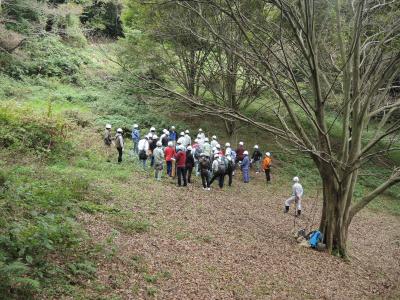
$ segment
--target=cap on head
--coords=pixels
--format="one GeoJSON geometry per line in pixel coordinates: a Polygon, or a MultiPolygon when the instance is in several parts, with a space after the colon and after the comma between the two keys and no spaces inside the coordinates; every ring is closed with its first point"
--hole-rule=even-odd
{"type": "Polygon", "coordinates": [[[138,124],[134,124],[133,127],[134,128],[138,128],[138,124]]]}
{"type": "Polygon", "coordinates": [[[158,136],[157,135],[153,135],[152,138],[153,140],[158,138],[158,136]]]}
{"type": "Polygon", "coordinates": [[[200,140],[196,138],[194,141],[196,143],[200,142],[198,141],[200,140]]]}
{"type": "Polygon", "coordinates": [[[118,128],[117,131],[118,133],[122,133],[124,131],[120,128],[118,128]]]}
{"type": "Polygon", "coordinates": [[[243,152],[244,155],[248,155],[249,154],[247,150],[243,152]]]}
{"type": "Polygon", "coordinates": [[[184,132],[182,132],[181,131],[180,136],[184,136],[184,132]]]}
{"type": "Polygon", "coordinates": [[[207,136],[204,140],[205,142],[209,142],[209,138],[207,136]]]}
{"type": "Polygon", "coordinates": [[[259,147],[260,146],[256,145],[255,144],[254,149],[258,149],[259,147]]]}
{"type": "Polygon", "coordinates": [[[239,145],[243,146],[245,144],[241,141],[240,140],[239,145]]]}
{"type": "Polygon", "coordinates": [[[299,182],[299,177],[295,176],[293,179],[293,182],[299,182]]]}
{"type": "Polygon", "coordinates": [[[168,144],[169,147],[172,147],[173,146],[173,142],[171,141],[169,141],[168,144]]]}
{"type": "Polygon", "coordinates": [[[111,124],[106,124],[105,128],[107,129],[111,129],[112,128],[111,124]]]}
{"type": "Polygon", "coordinates": [[[215,148],[216,147],[218,149],[222,148],[221,147],[220,144],[216,144],[215,148]]]}
{"type": "Polygon", "coordinates": [[[230,143],[227,142],[225,145],[226,147],[230,147],[230,143]]]}
{"type": "Polygon", "coordinates": [[[200,157],[204,157],[205,155],[205,153],[201,153],[200,156],[200,157]]]}
{"type": "Polygon", "coordinates": [[[155,131],[155,127],[151,127],[150,130],[151,131],[155,131]]]}
{"type": "Polygon", "coordinates": [[[189,130],[188,129],[184,131],[186,132],[184,133],[189,134],[189,130]]]}
{"type": "Polygon", "coordinates": [[[197,131],[202,132],[203,131],[202,128],[198,128],[200,129],[197,131]]]}
{"type": "Polygon", "coordinates": [[[219,156],[218,152],[217,154],[216,152],[214,155],[214,158],[218,158],[219,156]]]}
{"type": "Polygon", "coordinates": [[[167,129],[163,129],[163,133],[166,133],[167,131],[167,129]]]}
{"type": "Polygon", "coordinates": [[[187,150],[191,151],[193,149],[191,148],[193,147],[189,146],[188,145],[187,150]]]}
{"type": "Polygon", "coordinates": [[[170,133],[167,129],[165,133],[167,135],[169,135],[170,133]]]}
{"type": "Polygon", "coordinates": [[[163,144],[159,141],[155,144],[159,147],[163,146],[161,145],[163,144]]]}
{"type": "Polygon", "coordinates": [[[269,157],[271,156],[270,152],[266,152],[265,154],[268,158],[269,157]]]}
{"type": "Polygon", "coordinates": [[[175,130],[175,126],[171,126],[171,129],[174,130],[175,130]]]}
{"type": "Polygon", "coordinates": [[[149,139],[149,136],[147,135],[144,136],[145,139],[149,139]]]}
{"type": "Polygon", "coordinates": [[[213,140],[216,140],[217,138],[216,134],[215,136],[214,134],[212,137],[213,140]]]}

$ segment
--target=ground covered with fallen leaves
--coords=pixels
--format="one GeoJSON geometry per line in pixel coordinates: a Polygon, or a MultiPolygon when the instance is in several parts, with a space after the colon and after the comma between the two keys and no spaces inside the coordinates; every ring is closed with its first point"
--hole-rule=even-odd
{"type": "MultiPolygon", "coordinates": [[[[253,175],[250,184],[240,182],[240,172],[235,175],[233,186],[220,190],[215,181],[211,191],[203,191],[199,177],[194,177],[194,183],[185,188],[180,188],[169,178],[164,177],[162,183],[152,180],[151,174],[136,170],[128,178],[112,184],[114,189],[104,204],[124,210],[128,214],[92,213],[82,214],[80,218],[92,239],[104,247],[104,254],[97,262],[97,278],[88,291],[88,298],[100,295],[109,299],[314,299],[331,299],[400,298],[400,221],[398,217],[365,210],[354,219],[350,229],[349,246],[350,260],[346,261],[323,252],[319,252],[299,246],[293,236],[293,231],[301,228],[316,229],[319,219],[319,201],[312,195],[306,194],[303,203],[303,215],[295,220],[292,207],[289,214],[283,214],[283,201],[290,193],[290,183],[283,183],[276,180],[272,185],[266,186],[263,174],[253,175]]],[[[96,184],[105,188],[112,183],[100,178],[96,184]]]]}

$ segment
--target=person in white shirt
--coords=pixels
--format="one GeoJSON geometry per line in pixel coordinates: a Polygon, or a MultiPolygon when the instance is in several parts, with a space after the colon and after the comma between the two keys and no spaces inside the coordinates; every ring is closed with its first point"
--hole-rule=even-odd
{"type": "Polygon", "coordinates": [[[177,144],[183,146],[186,150],[186,141],[185,134],[186,133],[182,132],[181,131],[180,136],[177,141],[177,144]]]}
{"type": "Polygon", "coordinates": [[[285,211],[283,212],[287,213],[289,210],[290,206],[293,201],[297,204],[297,209],[296,216],[300,216],[302,207],[301,206],[301,200],[304,192],[303,189],[302,185],[299,183],[299,179],[297,176],[293,178],[293,181],[294,183],[292,187],[292,196],[288,198],[285,202],[285,211]]]}
{"type": "Polygon", "coordinates": [[[199,139],[199,143],[203,144],[204,143],[205,135],[202,129],[200,128],[199,127],[197,138],[199,139]]]}
{"type": "Polygon", "coordinates": [[[185,136],[185,145],[184,143],[185,148],[192,144],[191,138],[189,134],[189,130],[186,130],[185,133],[184,138],[185,136]]]}
{"type": "Polygon", "coordinates": [[[142,163],[143,164],[143,168],[146,169],[146,164],[149,153],[149,140],[148,142],[149,136],[145,136],[144,138],[139,141],[138,146],[139,159],[142,163]]]}
{"type": "Polygon", "coordinates": [[[225,146],[225,156],[231,156],[232,149],[230,143],[226,143],[225,146]]]}
{"type": "Polygon", "coordinates": [[[210,142],[211,148],[212,148],[216,147],[217,143],[218,145],[217,136],[213,135],[212,138],[211,144],[210,142]]]}

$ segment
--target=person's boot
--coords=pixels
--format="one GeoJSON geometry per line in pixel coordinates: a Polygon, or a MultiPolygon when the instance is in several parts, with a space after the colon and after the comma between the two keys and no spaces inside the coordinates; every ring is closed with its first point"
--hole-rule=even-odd
{"type": "Polygon", "coordinates": [[[299,217],[301,214],[301,210],[297,210],[297,215],[295,215],[299,217]]]}
{"type": "Polygon", "coordinates": [[[285,208],[284,213],[288,213],[289,209],[289,206],[285,206],[285,208]]]}

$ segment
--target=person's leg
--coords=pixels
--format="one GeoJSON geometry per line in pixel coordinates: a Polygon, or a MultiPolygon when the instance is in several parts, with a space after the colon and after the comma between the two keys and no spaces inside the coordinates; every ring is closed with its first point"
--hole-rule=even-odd
{"type": "Polygon", "coordinates": [[[229,170],[231,171],[228,171],[228,179],[229,177],[228,185],[231,186],[232,185],[233,177],[233,170],[229,170]]]}
{"type": "Polygon", "coordinates": [[[211,185],[213,183],[217,176],[215,173],[211,178],[210,182],[209,180],[209,185],[211,185]]]}
{"type": "Polygon", "coordinates": [[[256,173],[259,173],[260,169],[260,161],[256,161],[255,163],[256,173]]]}
{"type": "Polygon", "coordinates": [[[210,185],[211,185],[210,181],[210,177],[208,173],[206,175],[207,188],[210,189],[210,185]]]}
{"type": "Polygon", "coordinates": [[[267,183],[269,183],[271,181],[270,170],[271,169],[267,169],[265,170],[267,183]]]}
{"type": "Polygon", "coordinates": [[[157,178],[160,182],[162,175],[162,169],[161,169],[159,170],[158,171],[158,176],[157,178]]]}
{"type": "Polygon", "coordinates": [[[202,184],[204,189],[207,188],[206,181],[206,174],[202,172],[201,175],[202,184]]]}
{"type": "Polygon", "coordinates": [[[288,198],[285,202],[285,212],[288,212],[291,204],[294,200],[295,202],[295,196],[292,196],[288,198]]]}
{"type": "Polygon", "coordinates": [[[166,162],[167,166],[167,172],[168,176],[171,176],[172,170],[172,161],[168,161],[166,162]]]}
{"type": "Polygon", "coordinates": [[[122,148],[117,148],[118,152],[118,163],[121,163],[122,161],[122,148]]]}
{"type": "Polygon", "coordinates": [[[295,201],[297,205],[297,215],[300,216],[301,214],[302,209],[301,202],[301,198],[296,199],[295,201]]]}
{"type": "Polygon", "coordinates": [[[186,168],[182,168],[183,182],[183,186],[187,186],[186,170],[186,168]]]}
{"type": "Polygon", "coordinates": [[[191,183],[191,177],[193,169],[194,168],[187,168],[187,182],[190,183],[191,183]]]}
{"type": "Polygon", "coordinates": [[[151,165],[149,166],[153,167],[154,165],[154,157],[155,156],[151,155],[151,165]]]}
{"type": "Polygon", "coordinates": [[[219,186],[222,190],[223,187],[224,181],[224,175],[222,174],[220,175],[219,176],[219,186]]]}
{"type": "Polygon", "coordinates": [[[158,177],[158,170],[156,169],[154,169],[154,176],[156,180],[158,177]]]}
{"type": "Polygon", "coordinates": [[[182,182],[181,183],[182,169],[183,168],[177,167],[177,173],[176,171],[178,180],[178,186],[181,186],[182,182]]]}

